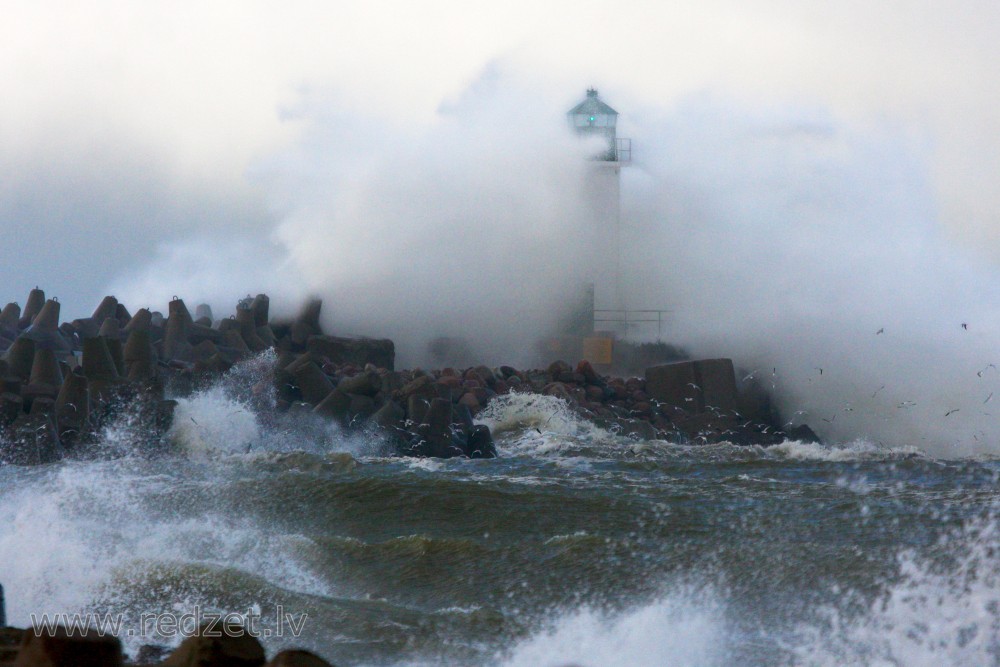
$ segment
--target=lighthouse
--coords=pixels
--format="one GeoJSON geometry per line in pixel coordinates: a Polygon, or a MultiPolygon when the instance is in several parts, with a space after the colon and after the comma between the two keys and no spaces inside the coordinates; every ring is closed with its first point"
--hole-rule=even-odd
{"type": "Polygon", "coordinates": [[[596,88],[586,90],[586,97],[567,113],[569,125],[581,138],[601,138],[598,150],[591,158],[586,173],[585,191],[587,199],[588,217],[581,232],[590,240],[592,272],[589,278],[593,283],[594,329],[623,337],[627,332],[628,312],[622,284],[622,271],[620,179],[621,169],[629,165],[631,160],[631,140],[617,137],[618,112],[601,99],[596,88]]]}

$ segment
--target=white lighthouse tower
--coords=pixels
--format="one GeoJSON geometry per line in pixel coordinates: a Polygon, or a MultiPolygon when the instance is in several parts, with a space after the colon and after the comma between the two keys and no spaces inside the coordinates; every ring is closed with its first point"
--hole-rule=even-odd
{"type": "Polygon", "coordinates": [[[585,99],[571,109],[567,114],[570,126],[582,137],[598,137],[604,140],[600,152],[592,157],[585,188],[591,213],[587,234],[592,241],[593,255],[590,262],[594,266],[591,276],[594,286],[595,329],[610,332],[621,337],[626,333],[627,309],[622,287],[620,173],[622,168],[629,165],[631,160],[631,140],[617,137],[618,112],[601,100],[596,89],[587,89],[585,99]]]}

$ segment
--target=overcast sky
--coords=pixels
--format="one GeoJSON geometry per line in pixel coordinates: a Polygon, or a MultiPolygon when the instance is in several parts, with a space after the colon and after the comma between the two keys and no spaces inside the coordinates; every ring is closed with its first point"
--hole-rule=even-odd
{"type": "MultiPolygon", "coordinates": [[[[489,314],[545,309],[539,286],[580,279],[571,222],[579,204],[573,176],[582,154],[567,138],[562,114],[592,85],[621,113],[621,133],[634,138],[635,160],[622,190],[627,222],[646,256],[633,277],[644,306],[678,309],[677,336],[768,365],[793,365],[803,377],[784,383],[791,402],[813,400],[826,409],[872,392],[893,372],[910,372],[929,356],[943,368],[924,368],[923,395],[948,402],[941,369],[962,367],[950,387],[986,364],[1000,326],[994,286],[1000,257],[1000,83],[1000,5],[986,0],[933,1],[794,0],[411,2],[59,2],[0,0],[0,301],[22,300],[36,283],[63,301],[65,317],[88,315],[105,293],[115,292],[132,308],[164,305],[172,294],[228,307],[247,292],[269,290],[279,307],[309,291],[329,297],[339,322],[369,321],[375,334],[420,327],[413,303],[428,322],[450,317],[460,334],[501,331],[489,314]],[[907,335],[903,353],[859,359],[838,391],[811,398],[805,376],[824,357],[844,363],[860,350],[855,336],[867,336],[888,322],[907,335]],[[977,319],[969,338],[952,341],[961,318],[977,319]],[[975,355],[951,356],[942,350],[962,349],[976,335],[975,355]],[[792,327],[796,344],[773,343],[792,327]]],[[[874,422],[907,397],[886,389],[869,415],[874,422]]],[[[965,406],[982,404],[978,385],[965,406]]]]}
{"type": "Polygon", "coordinates": [[[696,2],[458,2],[58,2],[1,0],[0,7],[0,222],[5,232],[0,267],[5,299],[16,299],[37,282],[67,300],[92,302],[163,244],[191,239],[201,230],[268,230],[276,215],[266,184],[248,177],[261,162],[298,141],[316,116],[302,110],[320,99],[338,114],[401,126],[429,126],[493,66],[526,91],[551,98],[555,107],[574,102],[585,86],[594,85],[628,117],[665,111],[692,95],[711,93],[765,108],[795,105],[820,108],[848,122],[889,126],[926,149],[942,223],[992,253],[1000,236],[995,174],[1000,173],[1000,91],[995,41],[1000,25],[1000,5],[983,0],[943,3],[926,1],[700,0],[696,2]]]}

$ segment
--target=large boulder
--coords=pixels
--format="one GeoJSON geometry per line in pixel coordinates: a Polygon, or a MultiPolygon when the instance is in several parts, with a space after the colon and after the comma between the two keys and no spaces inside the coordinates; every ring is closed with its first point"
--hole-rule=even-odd
{"type": "Polygon", "coordinates": [[[294,379],[300,390],[303,400],[315,406],[321,403],[330,393],[334,388],[333,384],[316,363],[309,362],[298,367],[294,374],[294,379]]]}
{"type": "Polygon", "coordinates": [[[400,400],[408,405],[411,397],[416,397],[424,399],[428,401],[438,397],[437,391],[434,387],[434,379],[427,375],[421,375],[408,382],[395,393],[400,400]]]}
{"type": "Polygon", "coordinates": [[[167,360],[176,359],[184,359],[192,346],[188,340],[193,324],[193,320],[183,300],[175,297],[168,305],[169,316],[167,320],[162,347],[163,358],[167,360]]]}
{"type": "Polygon", "coordinates": [[[59,438],[65,444],[71,444],[84,430],[90,415],[90,397],[87,377],[74,372],[67,375],[61,386],[55,402],[55,414],[59,438]]]}
{"type": "Polygon", "coordinates": [[[470,458],[497,458],[497,451],[488,426],[480,424],[472,427],[467,439],[466,455],[470,458]]]}
{"type": "Polygon", "coordinates": [[[59,626],[52,632],[24,632],[21,646],[13,663],[13,667],[118,667],[124,664],[120,640],[114,636],[99,634],[94,630],[83,631],[75,630],[71,635],[64,627],[59,626]]]}
{"type": "Polygon", "coordinates": [[[310,652],[302,650],[285,650],[277,654],[265,667],[334,667],[330,663],[322,659],[310,652]]]}
{"type": "Polygon", "coordinates": [[[402,407],[393,400],[388,400],[371,416],[371,422],[385,429],[393,429],[399,427],[406,417],[406,413],[402,407]]]}
{"type": "Polygon", "coordinates": [[[0,335],[12,340],[17,337],[18,331],[18,324],[20,317],[21,310],[18,304],[13,302],[6,304],[0,313],[0,335]]]}
{"type": "Polygon", "coordinates": [[[30,292],[18,323],[18,329],[23,330],[30,326],[33,320],[42,309],[45,303],[45,292],[36,286],[30,292]]]}
{"type": "Polygon", "coordinates": [[[38,348],[57,351],[60,356],[66,356],[71,350],[71,345],[62,334],[59,329],[59,319],[60,305],[58,301],[51,299],[46,301],[42,308],[22,335],[35,341],[38,348]]]}
{"type": "Polygon", "coordinates": [[[692,361],[684,361],[653,366],[647,369],[645,375],[646,382],[645,393],[656,401],[681,408],[690,413],[695,414],[710,410],[730,410],[736,405],[737,395],[735,372],[732,360],[723,358],[692,361]]]}
{"type": "Polygon", "coordinates": [[[325,335],[312,335],[306,340],[306,349],[318,355],[326,357],[335,364],[344,364],[349,363],[362,367],[369,363],[377,367],[393,370],[395,353],[393,340],[385,339],[359,338],[348,338],[325,335]]]}
{"type": "MultiPolygon", "coordinates": [[[[0,627],[0,665],[13,663],[16,658],[24,637],[25,631],[21,629],[10,627],[0,627]]],[[[2,593],[2,587],[0,587],[0,593],[2,593]]],[[[5,618],[0,620],[5,621],[5,618]]]]}
{"type": "Polygon", "coordinates": [[[703,409],[731,410],[735,407],[738,396],[734,366],[732,360],[727,358],[712,359],[694,361],[697,378],[696,382],[701,389],[703,405],[703,409]]]}
{"type": "Polygon", "coordinates": [[[64,452],[55,422],[50,414],[40,411],[30,414],[21,414],[10,427],[12,438],[5,445],[2,459],[9,463],[20,465],[37,465],[55,462],[63,457],[64,452]]]}
{"type": "Polygon", "coordinates": [[[694,362],[686,361],[652,366],[645,371],[646,382],[646,391],[652,398],[662,403],[683,408],[690,412],[701,412],[699,404],[700,393],[698,388],[694,362]]]}
{"type": "Polygon", "coordinates": [[[337,388],[346,393],[356,394],[368,396],[374,396],[382,389],[382,381],[377,371],[372,370],[368,370],[351,377],[345,377],[340,380],[337,388]]]}
{"type": "Polygon", "coordinates": [[[18,377],[26,381],[30,378],[31,370],[34,359],[36,347],[35,341],[29,338],[22,336],[17,338],[7,350],[3,358],[7,365],[9,375],[18,377]]]}
{"type": "Polygon", "coordinates": [[[313,410],[314,413],[331,419],[335,419],[345,423],[349,421],[350,417],[351,402],[352,402],[351,396],[337,389],[333,389],[323,400],[316,404],[313,410]]]}
{"type": "Polygon", "coordinates": [[[216,627],[210,634],[204,627],[194,636],[189,637],[162,663],[166,667],[260,667],[265,664],[266,656],[259,641],[245,632],[241,626],[227,625],[223,627],[216,627]]]}

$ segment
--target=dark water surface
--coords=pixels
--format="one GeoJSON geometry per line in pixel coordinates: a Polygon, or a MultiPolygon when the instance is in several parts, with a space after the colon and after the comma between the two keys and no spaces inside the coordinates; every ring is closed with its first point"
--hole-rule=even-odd
{"type": "Polygon", "coordinates": [[[502,459],[489,461],[397,459],[381,456],[378,443],[318,426],[262,428],[250,413],[220,392],[209,392],[181,404],[175,438],[181,453],[156,460],[128,454],[128,428],[107,432],[109,457],[30,469],[0,467],[0,581],[6,586],[10,622],[29,625],[31,613],[93,611],[124,614],[123,638],[130,649],[158,638],[133,636],[142,613],[205,610],[261,613],[260,628],[276,632],[275,610],[306,617],[301,635],[264,638],[269,655],[285,645],[309,647],[339,665],[793,665],[1000,665],[1000,612],[997,510],[999,463],[991,460],[942,461],[909,449],[891,450],[859,442],[836,448],[791,442],[768,448],[675,445],[616,437],[575,420],[555,399],[520,397],[496,404],[485,418],[497,434],[502,459]]]}

